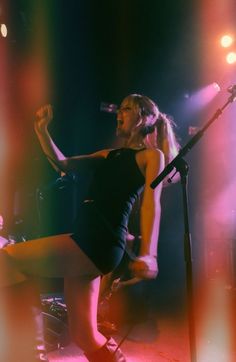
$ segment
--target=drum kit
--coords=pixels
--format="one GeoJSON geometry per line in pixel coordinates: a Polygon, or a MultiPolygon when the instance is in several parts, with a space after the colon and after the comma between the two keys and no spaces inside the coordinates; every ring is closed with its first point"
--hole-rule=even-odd
{"type": "Polygon", "coordinates": [[[45,344],[47,352],[49,352],[60,348],[64,348],[66,346],[70,343],[70,339],[68,331],[67,316],[67,309],[65,304],[63,301],[62,297],[41,296],[42,311],[43,315],[44,325],[44,334],[45,344]]]}

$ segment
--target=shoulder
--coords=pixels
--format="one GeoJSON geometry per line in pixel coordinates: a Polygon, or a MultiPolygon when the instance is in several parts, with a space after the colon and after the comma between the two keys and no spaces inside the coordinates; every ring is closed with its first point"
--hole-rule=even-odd
{"type": "Polygon", "coordinates": [[[141,151],[136,154],[136,159],[139,166],[143,174],[145,174],[147,170],[148,169],[152,169],[154,173],[159,173],[163,169],[165,164],[165,160],[164,155],[162,151],[158,149],[146,149],[141,151]]]}
{"type": "Polygon", "coordinates": [[[165,160],[164,153],[159,149],[146,149],[145,151],[146,165],[146,169],[153,169],[151,170],[155,173],[160,173],[164,168],[165,164],[165,160]]]}
{"type": "Polygon", "coordinates": [[[164,159],[164,153],[159,149],[145,149],[144,152],[145,156],[147,160],[154,160],[159,161],[163,159],[164,159]]]}
{"type": "Polygon", "coordinates": [[[138,151],[137,158],[143,159],[141,160],[145,163],[163,163],[164,161],[164,156],[163,152],[159,149],[146,149],[139,152],[138,151]]]}

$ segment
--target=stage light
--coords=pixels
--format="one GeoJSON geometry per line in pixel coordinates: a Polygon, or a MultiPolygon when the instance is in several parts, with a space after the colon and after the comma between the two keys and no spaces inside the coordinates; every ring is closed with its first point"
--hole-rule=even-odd
{"type": "MultiPolygon", "coordinates": [[[[181,111],[185,118],[193,117],[194,114],[198,112],[203,110],[217,95],[220,91],[221,89],[218,83],[214,82],[211,83],[206,85],[192,92],[187,92],[183,95],[184,99],[184,103],[183,103],[181,111]]],[[[194,134],[198,131],[192,128],[190,129],[189,130],[189,134],[193,135],[194,134]]]]}
{"type": "Polygon", "coordinates": [[[212,86],[218,93],[221,89],[218,83],[214,82],[213,84],[212,82],[212,86]]]}
{"type": "Polygon", "coordinates": [[[212,83],[194,92],[189,99],[189,105],[193,111],[195,109],[200,109],[207,105],[217,94],[220,90],[220,86],[215,82],[212,83]]]}
{"type": "Polygon", "coordinates": [[[3,24],[3,22],[0,26],[0,32],[2,37],[7,37],[7,33],[8,33],[6,24],[3,24]]]}
{"type": "Polygon", "coordinates": [[[226,48],[231,46],[233,44],[234,38],[230,35],[224,35],[223,37],[222,35],[220,42],[222,47],[226,48]]]}
{"type": "Polygon", "coordinates": [[[230,64],[234,64],[236,61],[236,52],[231,52],[227,54],[226,59],[227,63],[230,64]]]}

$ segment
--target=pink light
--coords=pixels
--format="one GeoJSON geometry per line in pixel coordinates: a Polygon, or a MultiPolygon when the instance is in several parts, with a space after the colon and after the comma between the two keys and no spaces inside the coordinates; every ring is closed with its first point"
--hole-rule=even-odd
{"type": "Polygon", "coordinates": [[[202,316],[201,325],[201,332],[199,338],[199,346],[198,355],[199,361],[209,362],[216,361],[229,362],[231,361],[230,342],[230,331],[229,326],[230,322],[229,305],[229,300],[228,291],[224,287],[224,282],[221,280],[216,280],[211,282],[208,288],[208,298],[205,305],[205,311],[202,316]]]}
{"type": "Polygon", "coordinates": [[[218,93],[220,90],[220,86],[215,82],[214,82],[198,90],[191,95],[186,101],[186,111],[189,113],[193,113],[197,111],[202,109],[211,102],[218,93]]]}
{"type": "Polygon", "coordinates": [[[3,218],[3,217],[0,213],[0,230],[4,229],[3,228],[4,223],[3,218]]]}

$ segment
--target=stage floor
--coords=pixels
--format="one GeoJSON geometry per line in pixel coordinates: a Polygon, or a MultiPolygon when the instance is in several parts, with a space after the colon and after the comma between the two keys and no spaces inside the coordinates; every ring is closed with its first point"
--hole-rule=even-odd
{"type": "MultiPolygon", "coordinates": [[[[168,308],[163,307],[150,316],[143,322],[137,323],[133,325],[128,336],[122,344],[121,348],[127,358],[127,362],[191,362],[191,355],[189,345],[189,338],[188,317],[186,311],[180,313],[168,308]]],[[[227,309],[222,297],[221,293],[211,294],[208,303],[204,303],[204,314],[202,310],[195,316],[196,329],[197,362],[236,362],[236,312],[236,287],[228,291],[224,289],[224,298],[226,292],[227,298],[227,309]]],[[[80,362],[86,361],[82,351],[72,343],[68,343],[64,348],[58,349],[48,353],[49,362],[80,362]]],[[[119,329],[117,333],[113,334],[113,338],[119,343],[129,330],[131,326],[123,324],[119,329]]],[[[172,306],[178,302],[174,298],[172,306]]],[[[200,300],[198,300],[197,306],[200,306],[200,300]]]]}
{"type": "MultiPolygon", "coordinates": [[[[130,333],[127,339],[123,343],[121,348],[127,358],[127,362],[165,362],[169,361],[174,362],[190,362],[188,342],[188,329],[185,321],[169,320],[161,320],[160,317],[156,323],[157,333],[149,326],[145,324],[136,325],[130,333]]],[[[62,349],[48,353],[49,362],[80,362],[87,361],[80,349],[71,343],[63,349],[62,349]]],[[[128,329],[124,327],[123,332],[113,336],[115,340],[119,343],[123,336],[128,329]]]]}

